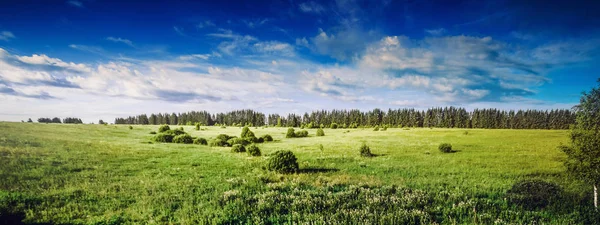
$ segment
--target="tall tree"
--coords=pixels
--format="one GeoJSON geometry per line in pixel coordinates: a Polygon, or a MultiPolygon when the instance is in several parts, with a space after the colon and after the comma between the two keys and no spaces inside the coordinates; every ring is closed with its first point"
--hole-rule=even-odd
{"type": "Polygon", "coordinates": [[[576,111],[576,121],[570,135],[571,146],[561,146],[561,148],[567,155],[567,159],[565,163],[568,171],[594,186],[594,206],[598,211],[598,186],[600,183],[600,79],[598,79],[599,86],[592,89],[589,93],[584,92],[580,100],[580,104],[574,107],[576,111]]]}

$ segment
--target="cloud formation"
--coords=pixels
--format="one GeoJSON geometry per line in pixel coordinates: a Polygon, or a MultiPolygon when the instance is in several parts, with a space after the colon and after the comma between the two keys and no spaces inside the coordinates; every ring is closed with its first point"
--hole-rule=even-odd
{"type": "Polygon", "coordinates": [[[6,41],[10,41],[8,40],[12,39],[16,38],[12,32],[8,31],[4,31],[0,32],[0,40],[6,41]]]}
{"type": "Polygon", "coordinates": [[[134,47],[134,46],[133,42],[127,39],[119,38],[121,37],[115,37],[117,38],[110,36],[112,37],[107,37],[106,40],[111,41],[117,43],[122,43],[132,47],[134,47]]]}

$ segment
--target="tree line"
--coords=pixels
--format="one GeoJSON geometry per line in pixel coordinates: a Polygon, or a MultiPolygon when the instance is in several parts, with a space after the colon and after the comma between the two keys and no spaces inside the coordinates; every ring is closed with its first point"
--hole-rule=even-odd
{"type": "Polygon", "coordinates": [[[322,110],[309,113],[297,114],[292,113],[285,116],[277,114],[265,114],[251,110],[238,110],[225,113],[212,114],[206,111],[194,111],[182,113],[162,113],[146,115],[146,114],[115,119],[115,124],[148,124],[191,125],[197,123],[210,126],[214,125],[237,126],[258,126],[301,127],[308,128],[329,127],[333,125],[340,128],[350,128],[384,126],[395,127],[427,127],[450,128],[475,128],[498,129],[568,129],[575,120],[575,113],[571,110],[564,109],[550,110],[501,110],[492,108],[486,109],[475,109],[470,112],[463,108],[453,107],[439,107],[426,110],[406,109],[390,109],[386,111],[379,109],[374,109],[370,111],[350,110],[322,110]]]}
{"type": "MultiPolygon", "coordinates": [[[[39,118],[36,120],[40,123],[56,123],[75,124],[81,124],[83,123],[81,119],[80,118],[76,118],[68,117],[61,120],[60,118],[56,117],[52,118],[39,118]]],[[[31,118],[26,122],[32,122],[31,118]]]]}

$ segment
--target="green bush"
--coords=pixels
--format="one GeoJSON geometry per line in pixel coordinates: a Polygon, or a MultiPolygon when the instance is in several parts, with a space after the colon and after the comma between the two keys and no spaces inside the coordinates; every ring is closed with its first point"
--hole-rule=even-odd
{"type": "Polygon", "coordinates": [[[253,145],[248,146],[247,150],[249,155],[252,156],[261,156],[261,152],[258,146],[257,146],[253,144],[253,145]]]}
{"type": "Polygon", "coordinates": [[[204,138],[196,138],[195,140],[194,138],[193,144],[207,145],[208,143],[206,139],[204,138]]]}
{"type": "Polygon", "coordinates": [[[133,128],[133,126],[130,125],[129,128],[131,131],[133,128]]]}
{"type": "Polygon", "coordinates": [[[448,153],[452,152],[452,145],[448,143],[443,143],[438,146],[438,148],[439,150],[444,153],[448,153]]]}
{"type": "Polygon", "coordinates": [[[317,128],[316,135],[317,136],[325,136],[323,129],[319,128],[318,130],[317,128]]]}
{"type": "Polygon", "coordinates": [[[175,135],[167,133],[160,133],[154,137],[154,139],[156,142],[160,142],[171,143],[175,135]]]}
{"type": "Polygon", "coordinates": [[[231,151],[235,153],[244,152],[246,152],[246,150],[244,146],[240,144],[235,144],[233,145],[232,146],[231,151]]]}
{"type": "Polygon", "coordinates": [[[308,135],[308,131],[304,130],[300,130],[300,131],[295,132],[295,137],[307,137],[308,135]]]}
{"type": "Polygon", "coordinates": [[[261,137],[265,140],[263,141],[269,142],[273,141],[273,139],[271,135],[267,134],[266,134],[261,137]]]}
{"type": "Polygon", "coordinates": [[[228,140],[227,139],[227,143],[231,146],[238,144],[246,146],[244,145],[247,145],[251,143],[251,142],[243,138],[239,138],[235,137],[236,138],[232,138],[228,140]]]}
{"type": "Polygon", "coordinates": [[[286,138],[294,138],[296,134],[295,135],[295,131],[294,128],[290,128],[292,127],[288,128],[286,135],[286,138]]]}
{"type": "Polygon", "coordinates": [[[260,138],[255,138],[257,139],[253,142],[256,143],[264,143],[265,142],[263,137],[258,137],[260,138]]]}
{"type": "Polygon", "coordinates": [[[338,128],[338,124],[336,123],[331,123],[330,126],[331,129],[337,129],[338,128]]]}
{"type": "Polygon", "coordinates": [[[191,144],[193,143],[193,137],[188,134],[182,134],[175,136],[172,141],[174,143],[191,144]]]}
{"type": "Polygon", "coordinates": [[[152,131],[148,134],[156,134],[156,132],[154,131],[152,131]]]}
{"type": "Polygon", "coordinates": [[[250,130],[247,126],[244,126],[242,129],[240,136],[242,138],[250,137],[254,137],[254,133],[251,131],[250,130]]]}
{"type": "Polygon", "coordinates": [[[212,147],[228,147],[230,146],[228,142],[225,140],[216,138],[209,141],[208,145],[212,147]]]}
{"type": "Polygon", "coordinates": [[[158,128],[158,132],[162,132],[160,133],[170,130],[170,127],[167,125],[162,125],[158,128]]]}
{"type": "Polygon", "coordinates": [[[376,126],[373,131],[379,131],[379,126],[376,126]]]}
{"type": "Polygon", "coordinates": [[[274,171],[281,173],[293,173],[297,171],[299,167],[298,166],[297,159],[294,154],[290,151],[286,150],[279,150],[272,154],[269,159],[267,167],[269,170],[274,171]]]}
{"type": "Polygon", "coordinates": [[[200,123],[196,123],[195,125],[195,129],[198,130],[200,130],[200,123]]]}
{"type": "Polygon", "coordinates": [[[541,180],[521,180],[514,184],[511,189],[507,191],[507,198],[510,203],[517,205],[529,210],[540,209],[545,207],[560,198],[562,191],[560,187],[556,184],[541,180]]]}
{"type": "Polygon", "coordinates": [[[235,137],[231,136],[230,136],[226,134],[220,134],[216,136],[215,139],[220,139],[226,141],[235,137]]]}
{"type": "Polygon", "coordinates": [[[162,133],[169,134],[170,134],[174,136],[185,134],[187,133],[182,130],[178,129],[173,129],[175,130],[168,130],[162,133]]]}
{"type": "Polygon", "coordinates": [[[359,149],[360,153],[361,156],[364,157],[372,157],[373,155],[370,150],[370,148],[365,144],[367,143],[363,143],[359,149]]]}

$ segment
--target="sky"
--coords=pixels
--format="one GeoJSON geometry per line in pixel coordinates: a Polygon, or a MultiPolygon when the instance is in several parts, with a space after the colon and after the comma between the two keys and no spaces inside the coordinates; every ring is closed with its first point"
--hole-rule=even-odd
{"type": "Polygon", "coordinates": [[[595,87],[600,76],[600,1],[418,1],[414,0],[260,1],[144,1],[65,0],[55,1],[2,0],[0,7],[0,121],[18,121],[43,117],[79,117],[87,123],[144,113],[199,111],[220,112],[241,109],[252,109],[267,113],[301,113],[324,109],[417,108],[456,106],[471,110],[477,108],[524,109],[569,109],[578,103],[581,93],[595,87]]]}

